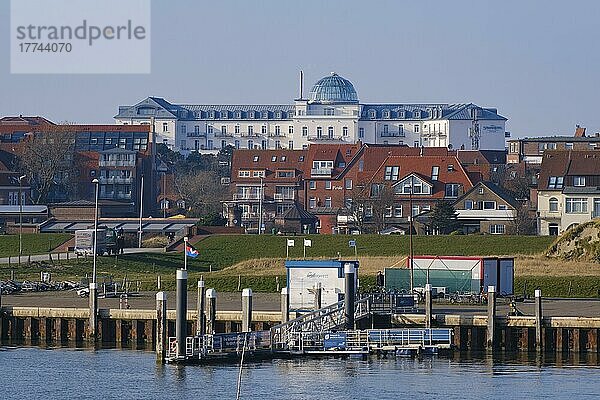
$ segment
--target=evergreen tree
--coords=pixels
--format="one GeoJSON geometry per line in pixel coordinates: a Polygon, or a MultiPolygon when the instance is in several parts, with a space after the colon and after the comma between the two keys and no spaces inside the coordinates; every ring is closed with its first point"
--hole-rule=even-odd
{"type": "Polygon", "coordinates": [[[449,234],[457,230],[460,226],[458,219],[457,213],[452,203],[445,201],[441,201],[436,204],[430,216],[430,224],[433,231],[439,234],[449,234]]]}

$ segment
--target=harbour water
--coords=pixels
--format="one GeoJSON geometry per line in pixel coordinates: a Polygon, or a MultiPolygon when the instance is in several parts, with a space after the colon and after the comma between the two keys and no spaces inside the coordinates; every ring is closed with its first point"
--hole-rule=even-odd
{"type": "MultiPolygon", "coordinates": [[[[517,398],[536,399],[547,398],[596,399],[600,397],[599,362],[596,356],[537,356],[533,354],[504,355],[500,358],[483,355],[457,354],[448,358],[441,357],[417,359],[403,358],[336,359],[332,358],[280,360],[245,364],[242,379],[242,399],[392,399],[397,398],[422,399],[510,399],[517,398]]],[[[117,399],[159,398],[166,399],[235,399],[238,365],[191,366],[158,365],[152,352],[139,350],[20,347],[0,347],[0,386],[2,399],[27,398],[44,394],[43,398],[54,399],[86,398],[117,399]]]]}

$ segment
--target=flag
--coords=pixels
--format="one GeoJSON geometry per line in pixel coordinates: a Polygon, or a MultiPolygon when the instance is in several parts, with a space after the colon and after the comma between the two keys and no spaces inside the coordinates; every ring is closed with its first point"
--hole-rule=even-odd
{"type": "Polygon", "coordinates": [[[187,256],[192,258],[196,258],[199,254],[199,253],[192,245],[188,243],[185,247],[185,251],[187,256]]]}
{"type": "Polygon", "coordinates": [[[348,242],[349,246],[350,247],[356,247],[356,242],[355,240],[351,240],[348,242]]]}
{"type": "Polygon", "coordinates": [[[307,247],[311,247],[312,243],[313,242],[309,239],[304,239],[304,246],[307,247]]]}
{"type": "Polygon", "coordinates": [[[293,239],[287,239],[287,246],[290,247],[294,247],[294,245],[295,243],[293,239]]]}

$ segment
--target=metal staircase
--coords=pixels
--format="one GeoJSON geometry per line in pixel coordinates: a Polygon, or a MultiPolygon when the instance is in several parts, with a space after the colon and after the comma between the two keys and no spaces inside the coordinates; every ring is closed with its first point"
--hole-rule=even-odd
{"type": "MultiPolygon", "coordinates": [[[[345,302],[341,301],[306,314],[282,324],[274,326],[271,330],[271,340],[273,351],[296,351],[303,352],[310,348],[317,348],[322,345],[323,337],[324,333],[339,330],[345,328],[344,303],[345,302]]],[[[358,321],[371,315],[371,296],[366,296],[358,299],[355,303],[355,307],[354,320],[358,321]]]]}

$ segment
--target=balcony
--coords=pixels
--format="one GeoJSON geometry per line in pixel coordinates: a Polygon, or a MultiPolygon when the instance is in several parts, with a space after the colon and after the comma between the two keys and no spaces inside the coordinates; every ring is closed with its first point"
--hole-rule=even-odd
{"type": "Polygon", "coordinates": [[[333,168],[314,168],[312,169],[311,170],[311,176],[327,177],[331,177],[333,168]]]}
{"type": "Polygon", "coordinates": [[[119,193],[109,192],[102,192],[102,190],[99,194],[99,198],[105,200],[131,200],[132,198],[132,194],[130,193],[118,192],[119,193]]]}
{"type": "Polygon", "coordinates": [[[234,193],[233,196],[233,200],[252,200],[256,201],[260,200],[260,195],[255,193],[234,193]]]}
{"type": "Polygon", "coordinates": [[[308,141],[343,141],[343,140],[342,136],[336,136],[320,135],[322,136],[314,135],[309,135],[308,137],[308,141]]]}
{"type": "Polygon", "coordinates": [[[206,132],[187,132],[186,135],[189,138],[202,137],[206,137],[206,132]]]}
{"type": "Polygon", "coordinates": [[[100,184],[132,184],[133,182],[133,178],[131,177],[99,177],[98,179],[100,184]]]}
{"type": "Polygon", "coordinates": [[[254,219],[258,218],[259,213],[257,212],[243,212],[241,215],[242,219],[246,220],[250,219],[254,219]]]}
{"type": "Polygon", "coordinates": [[[293,201],[295,200],[295,196],[292,194],[293,195],[277,193],[275,194],[274,195],[274,201],[276,202],[293,201]]]}
{"type": "Polygon", "coordinates": [[[103,159],[99,160],[99,167],[135,167],[136,165],[136,161],[134,160],[101,160],[103,159]]]}

